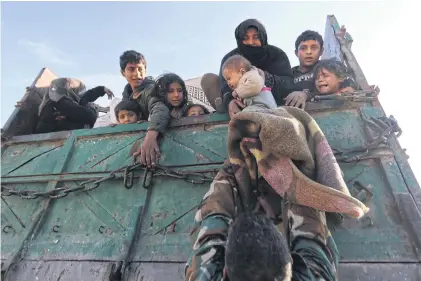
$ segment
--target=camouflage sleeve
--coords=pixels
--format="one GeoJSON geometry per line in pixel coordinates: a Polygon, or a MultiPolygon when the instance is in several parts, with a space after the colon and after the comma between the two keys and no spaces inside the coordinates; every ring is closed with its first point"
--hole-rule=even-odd
{"type": "Polygon", "coordinates": [[[185,269],[185,277],[187,281],[221,281],[223,277],[225,246],[226,238],[228,234],[228,224],[229,220],[227,217],[215,215],[216,216],[211,216],[205,219],[202,223],[193,247],[193,250],[187,262],[185,269]]]}
{"type": "Polygon", "coordinates": [[[289,229],[288,237],[291,242],[290,247],[292,256],[294,260],[293,267],[293,280],[318,280],[333,281],[337,280],[337,269],[339,261],[339,253],[332,236],[327,226],[325,213],[311,208],[297,205],[292,205],[288,210],[289,229]]]}
{"type": "Polygon", "coordinates": [[[186,265],[185,272],[186,281],[205,281],[222,280],[224,264],[225,244],[227,238],[230,221],[234,214],[234,203],[231,190],[231,187],[227,178],[231,176],[221,169],[211,184],[209,191],[205,194],[203,203],[195,216],[195,220],[196,224],[200,225],[195,242],[193,246],[193,250],[186,265]]]}
{"type": "Polygon", "coordinates": [[[168,108],[161,100],[156,97],[150,95],[148,98],[147,105],[148,103],[149,119],[150,117],[148,131],[151,130],[157,131],[161,133],[165,133],[167,130],[167,128],[171,118],[170,112],[168,108]]]}

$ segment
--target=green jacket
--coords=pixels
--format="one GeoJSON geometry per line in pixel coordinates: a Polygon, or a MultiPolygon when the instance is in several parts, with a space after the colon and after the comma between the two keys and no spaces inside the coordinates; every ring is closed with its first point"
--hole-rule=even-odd
{"type": "Polygon", "coordinates": [[[143,82],[140,87],[140,93],[133,93],[131,86],[127,84],[124,90],[122,95],[124,100],[133,100],[137,102],[140,106],[143,119],[149,121],[148,131],[151,130],[157,131],[160,133],[165,133],[169,124],[171,117],[169,109],[162,100],[158,97],[157,92],[157,86],[154,80],[148,77],[143,82]]]}

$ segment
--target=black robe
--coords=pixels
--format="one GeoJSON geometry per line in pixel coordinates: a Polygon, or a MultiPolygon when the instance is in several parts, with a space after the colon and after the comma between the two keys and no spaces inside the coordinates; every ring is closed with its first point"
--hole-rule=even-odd
{"type": "Polygon", "coordinates": [[[278,105],[284,105],[284,98],[294,90],[293,76],[290,63],[286,53],[279,48],[268,44],[267,35],[265,28],[260,22],[254,19],[250,19],[243,22],[236,28],[235,33],[237,43],[237,47],[222,58],[219,75],[221,87],[221,93],[224,105],[227,110],[229,103],[232,99],[232,92],[222,75],[222,66],[227,59],[232,56],[238,54],[243,56],[250,61],[253,66],[259,68],[265,72],[265,86],[272,88],[273,95],[278,105]],[[246,45],[242,43],[245,34],[250,27],[255,27],[258,32],[262,46],[258,47],[246,45]]]}

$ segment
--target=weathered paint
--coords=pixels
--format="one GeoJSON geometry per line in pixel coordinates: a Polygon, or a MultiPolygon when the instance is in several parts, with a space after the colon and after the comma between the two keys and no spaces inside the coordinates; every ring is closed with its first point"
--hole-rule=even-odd
{"type": "MultiPolygon", "coordinates": [[[[19,281],[35,280],[52,281],[75,281],[108,280],[110,269],[110,264],[103,262],[79,262],[75,261],[59,262],[32,261],[18,266],[12,271],[11,276],[12,280],[19,281]]],[[[377,281],[414,281],[421,280],[421,268],[416,264],[400,264],[396,263],[384,264],[370,264],[364,265],[353,263],[341,264],[339,267],[339,280],[350,281],[358,280],[377,281]]],[[[129,266],[124,277],[123,281],[180,281],[184,280],[184,263],[174,263],[170,264],[160,263],[139,263],[135,262],[129,266]]]]}
{"type": "MultiPolygon", "coordinates": [[[[104,182],[98,189],[88,192],[78,192],[61,199],[51,201],[48,213],[36,236],[31,238],[24,260],[92,260],[108,262],[120,260],[127,254],[131,239],[135,234],[135,224],[146,203],[146,190],[140,185],[141,173],[135,181],[135,186],[130,190],[123,188],[121,179],[104,182]]],[[[410,194],[394,157],[373,159],[352,163],[340,163],[350,190],[356,181],[369,186],[373,194],[369,203],[372,225],[365,220],[358,221],[346,219],[342,225],[336,227],[333,233],[341,253],[342,262],[395,262],[416,263],[420,261],[417,251],[418,247],[413,228],[407,222],[397,204],[396,194],[410,194]]],[[[195,208],[208,188],[208,184],[193,184],[177,179],[160,177],[154,178],[149,203],[145,212],[140,235],[132,250],[131,260],[137,262],[147,262],[184,263],[190,251],[190,236],[195,208]],[[186,211],[187,213],[170,227],[171,223],[186,211]]],[[[144,136],[144,128],[131,125],[124,131],[120,128],[105,128],[101,135],[101,129],[74,131],[71,138],[66,139],[57,156],[53,161],[55,169],[54,174],[68,177],[90,172],[98,175],[125,165],[132,161],[130,154],[133,144],[144,136]]],[[[201,170],[220,165],[226,155],[225,145],[228,119],[223,122],[217,113],[187,125],[178,124],[161,140],[162,165],[186,166],[188,170],[201,170]]],[[[375,108],[351,106],[324,112],[320,110],[312,112],[332,147],[338,150],[349,149],[366,145],[371,138],[365,134],[363,117],[374,116],[378,113],[375,108]]],[[[22,212],[22,221],[26,222],[35,208],[30,206],[41,200],[24,200],[12,197],[4,197],[5,201],[15,210],[22,212]]],[[[2,259],[9,259],[23,239],[18,235],[2,235],[2,259]]],[[[32,175],[39,175],[49,166],[48,162],[34,166],[29,162],[14,172],[30,181],[32,175]]],[[[11,215],[11,210],[2,210],[2,225],[13,223],[13,228],[19,228],[19,221],[11,215]]],[[[54,188],[55,180],[48,183],[28,183],[23,186],[30,189],[54,188]]],[[[14,152],[16,157],[25,157],[24,153],[16,155],[16,151],[22,144],[8,146],[5,152],[5,159],[9,159],[14,152]]],[[[56,187],[77,185],[78,180],[67,180],[59,183],[56,187]]],[[[43,143],[50,149],[52,143],[42,142],[37,145],[38,152],[44,150],[43,143]]],[[[33,147],[33,142],[27,140],[28,147],[33,147]]]]}

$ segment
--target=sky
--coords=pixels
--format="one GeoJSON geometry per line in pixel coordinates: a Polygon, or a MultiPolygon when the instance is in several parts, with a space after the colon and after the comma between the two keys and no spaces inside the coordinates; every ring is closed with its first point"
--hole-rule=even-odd
{"type": "MultiPolygon", "coordinates": [[[[221,58],[236,45],[234,34],[235,27],[246,18],[258,18],[267,29],[269,43],[279,47],[287,53],[292,66],[297,65],[298,61],[294,53],[294,42],[301,32],[308,29],[316,30],[323,35],[327,15],[334,14],[341,25],[345,25],[354,40],[352,49],[369,83],[379,85],[381,90],[380,101],[387,115],[393,115],[398,121],[403,130],[403,135],[398,139],[410,157],[409,161],[417,178],[421,181],[421,151],[418,141],[420,124],[416,116],[421,99],[416,86],[420,57],[417,53],[419,32],[415,5],[412,1],[308,2],[288,2],[1,2],[1,126],[7,121],[17,102],[42,68],[46,66],[59,76],[77,77],[90,87],[105,85],[119,97],[126,82],[119,72],[119,57],[124,50],[134,49],[144,54],[148,62],[148,75],[156,76],[167,71],[175,72],[185,79],[196,77],[208,72],[218,73],[221,58]]],[[[102,97],[101,104],[107,103],[102,97]]]]}

